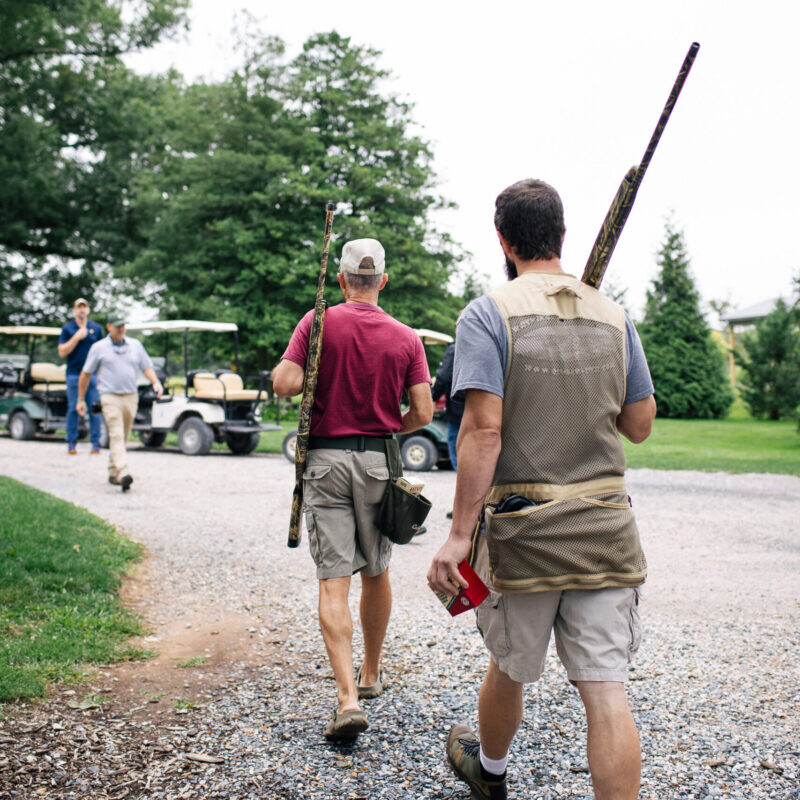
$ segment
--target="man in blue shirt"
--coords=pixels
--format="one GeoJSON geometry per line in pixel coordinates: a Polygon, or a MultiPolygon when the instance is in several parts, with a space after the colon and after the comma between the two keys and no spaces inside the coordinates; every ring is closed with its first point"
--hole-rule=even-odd
{"type": "MultiPolygon", "coordinates": [[[[67,410],[66,425],[66,439],[69,455],[77,454],[76,446],[78,435],[78,414],[76,408],[78,397],[78,383],[80,374],[91,346],[103,338],[102,326],[89,319],[90,308],[87,300],[80,296],[73,305],[73,318],[62,327],[58,347],[59,356],[66,359],[67,410]]],[[[90,413],[90,431],[92,448],[91,454],[100,454],[101,415],[90,413]]],[[[91,410],[92,404],[99,401],[95,378],[93,376],[86,397],[87,405],[91,410]]]]}

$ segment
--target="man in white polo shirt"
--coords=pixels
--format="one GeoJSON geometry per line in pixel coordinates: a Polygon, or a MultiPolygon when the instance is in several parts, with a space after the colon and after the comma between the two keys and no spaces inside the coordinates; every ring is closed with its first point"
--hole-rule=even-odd
{"type": "Polygon", "coordinates": [[[79,378],[77,412],[84,417],[87,411],[85,397],[93,373],[97,372],[97,382],[103,413],[109,436],[109,483],[121,486],[123,492],[128,491],[133,481],[128,469],[126,446],[138,405],[138,394],[137,383],[139,370],[150,381],[157,396],[161,397],[163,389],[153,369],[153,365],[142,344],[138,340],[125,337],[126,318],[123,313],[116,312],[109,315],[107,326],[110,335],[91,346],[79,378]]]}

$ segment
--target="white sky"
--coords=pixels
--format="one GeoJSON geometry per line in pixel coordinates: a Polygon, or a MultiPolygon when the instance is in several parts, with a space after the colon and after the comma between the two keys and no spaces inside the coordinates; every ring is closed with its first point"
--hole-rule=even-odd
{"type": "Polygon", "coordinates": [[[513,2],[502,0],[478,4],[409,0],[402,3],[251,0],[192,0],[191,32],[180,41],[167,43],[131,61],[140,71],[161,71],[173,65],[188,78],[221,78],[240,61],[231,33],[237,10],[246,9],[261,21],[263,32],[284,38],[290,58],[311,34],[333,29],[382,51],[381,65],[395,76],[389,87],[414,104],[413,117],[432,146],[440,193],[459,204],[459,211],[442,213],[435,222],[474,254],[473,268],[495,286],[505,280],[492,222],[494,197],[507,185],[524,177],[540,177],[556,187],[564,202],[568,230],[561,264],[579,277],[604,215],[626,170],[639,162],[688,47],[694,39],[702,43],[698,57],[648,171],[606,276],[617,288],[628,287],[628,301],[637,316],[656,269],[654,254],[662,238],[664,218],[671,210],[685,233],[702,299],[729,299],[736,307],[790,292],[792,275],[800,270],[800,169],[798,155],[800,144],[800,3],[678,0],[658,4],[644,0],[513,2]]]}

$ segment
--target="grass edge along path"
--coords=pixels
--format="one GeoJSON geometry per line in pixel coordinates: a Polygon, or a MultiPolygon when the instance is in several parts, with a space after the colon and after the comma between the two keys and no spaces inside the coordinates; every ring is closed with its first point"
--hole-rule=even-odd
{"type": "Polygon", "coordinates": [[[800,476],[800,438],[796,421],[766,421],[747,419],[694,420],[656,418],[651,436],[642,444],[634,445],[624,440],[627,465],[628,469],[647,468],[661,470],[719,471],[733,473],[770,473],[800,476]]]}
{"type": "Polygon", "coordinates": [[[138,616],[123,607],[117,595],[124,572],[141,557],[142,547],[124,537],[109,524],[82,508],[9,478],[0,475],[0,607],[0,702],[45,695],[49,682],[78,682],[87,678],[87,665],[144,657],[152,654],[129,646],[126,641],[145,632],[138,616]]]}

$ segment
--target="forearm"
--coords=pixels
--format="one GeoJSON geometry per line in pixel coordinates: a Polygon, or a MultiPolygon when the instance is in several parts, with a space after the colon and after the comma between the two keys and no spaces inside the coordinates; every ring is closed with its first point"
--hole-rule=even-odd
{"type": "Polygon", "coordinates": [[[462,428],[458,442],[458,468],[453,513],[453,519],[450,536],[457,539],[470,539],[487,494],[492,484],[497,461],[501,448],[500,432],[493,428],[474,428],[465,430],[462,428]]]}
{"type": "Polygon", "coordinates": [[[79,378],[78,387],[78,396],[79,400],[85,399],[86,393],[88,389],[91,378],[91,374],[84,371],[81,371],[79,378]]]}
{"type": "Polygon", "coordinates": [[[59,357],[64,358],[74,350],[80,340],[78,333],[75,333],[67,342],[58,344],[57,348],[59,357]]]}
{"type": "Polygon", "coordinates": [[[432,417],[415,408],[410,408],[402,417],[402,427],[399,434],[410,433],[417,430],[430,423],[432,417]]]}
{"type": "Polygon", "coordinates": [[[153,368],[150,368],[143,370],[143,373],[149,382],[154,385],[160,383],[157,377],[153,368]]]}

